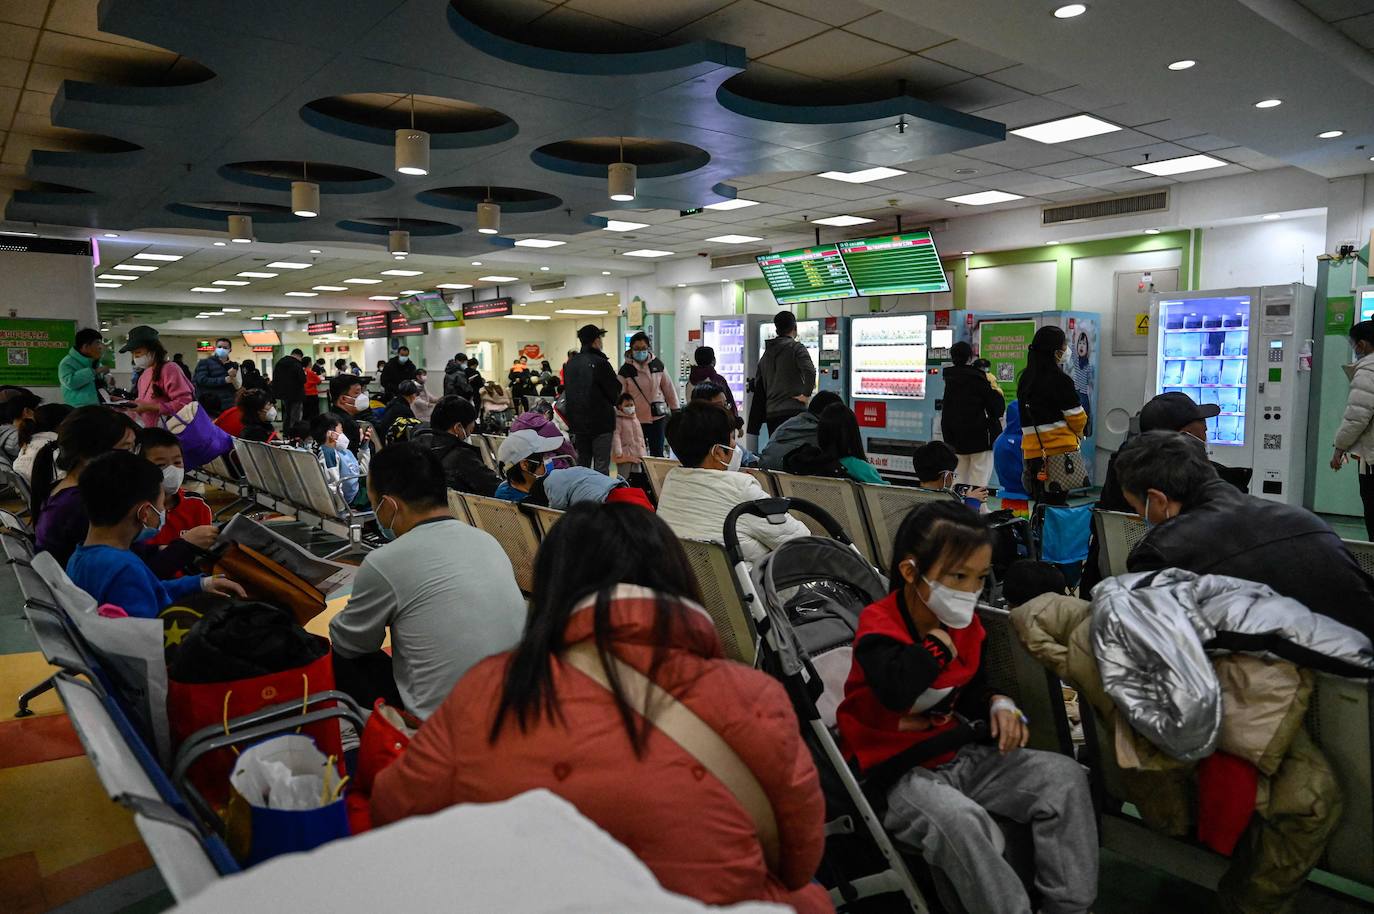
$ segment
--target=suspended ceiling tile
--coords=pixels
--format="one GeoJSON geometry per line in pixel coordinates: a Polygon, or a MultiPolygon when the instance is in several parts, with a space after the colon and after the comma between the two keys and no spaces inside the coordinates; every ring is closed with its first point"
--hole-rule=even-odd
{"type": "Polygon", "coordinates": [[[729,36],[730,43],[744,47],[751,59],[760,57],[825,31],[827,26],[822,22],[775,8],[754,0],[738,0],[728,6],[672,33],[670,37],[675,40],[709,39],[718,40],[723,36],[729,36]]]}
{"type": "Polygon", "coordinates": [[[1302,5],[1323,19],[1329,22],[1341,20],[1362,15],[1366,13],[1374,13],[1374,0],[1298,0],[1302,5]]]}
{"type": "Polygon", "coordinates": [[[483,5],[482,21],[494,29],[499,30],[523,26],[549,12],[560,4],[554,0],[500,0],[500,2],[483,5]]]}
{"type": "Polygon", "coordinates": [[[948,180],[947,178],[920,172],[912,171],[907,174],[875,183],[887,190],[900,193],[908,193],[941,184],[948,180]]]}
{"type": "Polygon", "coordinates": [[[888,12],[880,11],[843,26],[847,31],[915,53],[951,40],[949,36],[888,12]]]}
{"type": "Polygon", "coordinates": [[[996,71],[989,77],[1000,83],[1037,95],[1041,95],[1072,87],[1075,81],[1021,64],[996,71]]]}
{"type": "Polygon", "coordinates": [[[960,181],[969,180],[974,174],[985,176],[996,174],[1008,171],[1007,167],[977,159],[960,157],[958,161],[940,164],[932,167],[923,167],[922,172],[926,175],[950,181],[960,181]]]}
{"type": "Polygon", "coordinates": [[[747,97],[773,97],[790,95],[803,98],[821,93],[835,92],[836,86],[832,83],[820,78],[755,60],[749,62],[746,71],[730,80],[729,89],[747,97]]]}
{"type": "Polygon", "coordinates": [[[1129,102],[1090,109],[1096,116],[1122,126],[1133,127],[1144,124],[1158,122],[1168,115],[1152,102],[1129,102]]]}
{"type": "Polygon", "coordinates": [[[1058,202],[1081,200],[1101,197],[1105,194],[1100,188],[1076,186],[1075,188],[1046,194],[1046,199],[1058,202]]]}
{"type": "Polygon", "coordinates": [[[1143,173],[1125,166],[1073,177],[1073,182],[1094,187],[1106,187],[1128,181],[1139,179],[1143,173]]]}
{"type": "Polygon", "coordinates": [[[698,19],[705,17],[729,4],[732,0],[674,0],[670,3],[640,3],[621,0],[568,0],[567,7],[658,35],[666,35],[698,19]]]}
{"type": "Polygon", "coordinates": [[[1135,129],[1145,134],[1167,141],[1178,141],[1200,136],[1199,130],[1175,120],[1166,119],[1152,123],[1137,126],[1135,129]]]}
{"type": "Polygon", "coordinates": [[[1030,97],[1028,94],[985,78],[978,77],[943,87],[929,94],[928,98],[935,103],[966,112],[974,112],[998,105],[1007,104],[1030,97]]]}
{"type": "Polygon", "coordinates": [[[1118,165],[1131,166],[1191,155],[1192,151],[1182,146],[1170,143],[1159,143],[1150,145],[1112,152],[1100,153],[1098,157],[1118,165]]]}
{"type": "Polygon", "coordinates": [[[863,18],[874,12],[874,8],[858,2],[835,3],[831,0],[771,0],[772,4],[784,9],[819,20],[833,26],[842,26],[863,18]]]}
{"type": "Polygon", "coordinates": [[[1038,97],[1031,97],[1007,104],[977,110],[979,116],[1003,123],[1010,130],[1075,114],[1076,110],[1049,99],[1038,97]]]}
{"type": "Polygon", "coordinates": [[[24,91],[21,97],[18,110],[22,113],[46,119],[49,117],[54,96],[44,93],[33,91],[24,91]]]}
{"type": "Polygon", "coordinates": [[[0,57],[0,87],[14,88],[18,89],[24,86],[28,65],[27,61],[9,58],[0,57]]]}
{"type": "Polygon", "coordinates": [[[1079,186],[1073,182],[1024,173],[1011,173],[986,179],[969,179],[973,182],[989,189],[998,189],[1028,197],[1044,197],[1049,194],[1074,189],[1079,186]]]}
{"type": "Polygon", "coordinates": [[[752,189],[749,193],[749,198],[785,206],[798,208],[812,205],[815,199],[809,194],[786,189],[781,184],[768,187],[760,187],[752,189]]]}
{"type": "Polygon", "coordinates": [[[1012,136],[1000,143],[988,144],[967,150],[964,155],[987,162],[992,162],[1016,169],[1027,169],[1038,166],[1060,162],[1077,157],[1073,152],[1059,149],[1054,145],[1042,144],[1019,137],[1012,136]]]}
{"type": "Polygon", "coordinates": [[[15,25],[4,25],[0,30],[0,57],[5,57],[22,60],[26,60],[31,56],[36,45],[40,34],[38,29],[15,25]]]}
{"type": "Polygon", "coordinates": [[[1114,99],[1106,98],[1101,93],[1080,85],[1047,93],[1048,97],[1054,100],[1083,111],[1094,110],[1117,103],[1114,99]]]}
{"type": "Polygon", "coordinates": [[[840,201],[859,200],[871,194],[863,184],[855,184],[812,176],[808,176],[774,185],[776,189],[804,194],[809,194],[840,201]]]}
{"type": "Polygon", "coordinates": [[[1182,139],[1178,141],[1179,144],[1197,152],[1209,152],[1233,147],[1235,144],[1228,140],[1210,135],[1202,135],[1182,139]]]}
{"type": "MultiPolygon", "coordinates": [[[[928,187],[922,190],[922,194],[933,199],[946,200],[950,197],[974,193],[985,189],[973,184],[964,182],[951,182],[945,184],[928,187]]],[[[981,207],[970,207],[970,211],[977,211],[981,207]]]]}
{"type": "Polygon", "coordinates": [[[624,24],[604,19],[565,5],[557,7],[526,25],[522,31],[522,40],[537,45],[544,43],[554,44],[568,32],[594,34],[605,49],[638,43],[653,48],[663,43],[653,33],[624,24]]]}
{"type": "Polygon", "coordinates": [[[979,75],[983,75],[1017,65],[1017,61],[1010,60],[962,40],[955,40],[923,51],[921,56],[979,75]]]}
{"type": "Polygon", "coordinates": [[[1061,178],[1071,178],[1075,176],[1105,170],[1111,167],[1111,163],[1095,157],[1077,157],[1065,161],[1039,166],[1032,166],[1028,170],[1033,173],[1048,177],[1061,178]]]}
{"type": "Polygon", "coordinates": [[[0,123],[10,127],[12,118],[19,103],[21,94],[19,90],[6,87],[0,87],[0,123]]]}
{"type": "Polygon", "coordinates": [[[1095,155],[1155,144],[1154,138],[1130,129],[1121,130],[1056,145],[1073,152],[1089,155],[1095,155]]]}
{"type": "Polygon", "coordinates": [[[898,87],[898,82],[904,80],[908,93],[925,98],[939,88],[969,80],[972,75],[967,72],[911,53],[887,63],[851,74],[845,83],[866,90],[895,94],[898,87]]]}
{"type": "Polygon", "coordinates": [[[838,79],[855,72],[890,62],[905,55],[901,50],[840,30],[831,30],[761,58],[763,63],[822,79],[838,79]]]}
{"type": "Polygon", "coordinates": [[[5,0],[0,6],[0,23],[7,23],[36,28],[41,26],[48,4],[48,0],[5,0]]]}

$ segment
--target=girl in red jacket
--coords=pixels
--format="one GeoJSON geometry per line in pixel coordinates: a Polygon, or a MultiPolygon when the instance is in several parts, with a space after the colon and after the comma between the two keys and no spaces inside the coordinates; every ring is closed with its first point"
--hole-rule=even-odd
{"type": "Polygon", "coordinates": [[[512,651],[488,658],[471,669],[425,723],[399,760],[378,775],[370,804],[375,825],[434,812],[457,803],[490,803],[541,787],[565,798],[639,857],[667,889],[718,906],[758,899],[790,905],[801,914],[833,912],[828,894],[813,878],[824,848],[824,797],[789,700],[781,684],[763,672],[723,659],[712,619],[702,607],[694,574],[678,541],[666,524],[637,506],[575,506],[552,528],[536,556],[533,603],[522,640],[512,651]],[[631,701],[628,680],[637,670],[718,735],[760,785],[774,827],[760,826],[735,796],[698,758],[653,724],[671,699],[631,701]],[[607,682],[599,684],[578,662],[599,665],[607,682]]]}
{"type": "Polygon", "coordinates": [[[1004,839],[994,815],[1030,826],[1034,842],[1040,910],[1049,914],[1083,914],[1096,897],[1098,848],[1089,790],[1080,765],[1065,755],[1026,749],[1026,720],[1010,697],[990,692],[982,672],[981,655],[985,632],[974,610],[992,562],[992,540],[984,521],[967,506],[952,501],[925,504],[909,513],[895,536],[890,596],[862,611],[854,645],[854,663],[836,716],[846,751],[858,764],[870,790],[887,795],[884,823],[896,842],[945,872],[967,910],[997,914],[1030,914],[1030,901],[1016,873],[1003,857],[1004,839]]]}

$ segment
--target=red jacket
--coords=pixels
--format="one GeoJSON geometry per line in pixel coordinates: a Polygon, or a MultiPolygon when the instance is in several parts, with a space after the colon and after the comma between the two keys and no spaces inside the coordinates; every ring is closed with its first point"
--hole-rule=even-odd
{"type": "Polygon", "coordinates": [[[986,696],[977,677],[985,631],[977,617],[964,629],[946,629],[958,655],[952,658],[943,643],[931,637],[920,638],[907,612],[900,590],[862,610],[854,643],[854,660],[836,716],[846,754],[857,760],[866,777],[880,777],[905,771],[916,764],[933,768],[951,759],[960,746],[972,740],[972,731],[951,714],[967,694],[973,698],[973,708],[958,708],[966,714],[987,717],[986,696]],[[911,710],[918,702],[923,706],[919,713],[911,710]]]}
{"type": "Polygon", "coordinates": [[[305,395],[311,398],[318,397],[321,376],[311,368],[307,368],[303,371],[305,376],[304,391],[305,395]]]}
{"type": "Polygon", "coordinates": [[[151,545],[160,546],[176,542],[184,531],[212,523],[213,519],[212,513],[207,503],[198,495],[187,493],[179,488],[176,494],[177,504],[167,510],[165,522],[160,532],[147,542],[151,545]]]}
{"type": "MultiPolygon", "coordinates": [[[[510,654],[491,656],[471,669],[425,723],[398,762],[378,774],[372,798],[372,820],[378,826],[412,815],[432,813],[457,803],[494,803],[540,787],[558,793],[636,854],[667,889],[718,906],[756,899],[791,904],[802,913],[833,911],[827,892],[811,881],[823,851],[824,800],[809,751],[801,739],[798,721],[782,686],[766,674],[723,659],[711,618],[695,604],[680,604],[678,630],[654,679],[724,738],[756,776],[774,808],[781,840],[780,873],[768,874],[752,820],[728,790],[681,747],[657,731],[651,731],[641,759],[636,759],[610,692],[580,672],[555,660],[552,679],[564,720],[555,723],[540,715],[524,733],[510,714],[494,746],[489,739],[510,654]]],[[[654,594],[646,589],[621,584],[611,604],[612,648],[619,659],[647,673],[653,652],[654,594]]],[[[564,636],[570,645],[593,637],[592,596],[571,617],[564,636]]]]}

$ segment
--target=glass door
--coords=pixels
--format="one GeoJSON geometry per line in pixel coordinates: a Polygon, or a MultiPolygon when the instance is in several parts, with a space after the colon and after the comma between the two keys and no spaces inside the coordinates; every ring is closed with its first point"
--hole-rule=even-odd
{"type": "Polygon", "coordinates": [[[1160,344],[1156,393],[1178,391],[1185,393],[1199,404],[1213,404],[1219,406],[1220,414],[1208,420],[1208,442],[1215,446],[1242,447],[1247,444],[1247,418],[1252,299],[1248,296],[1160,300],[1160,344]]]}

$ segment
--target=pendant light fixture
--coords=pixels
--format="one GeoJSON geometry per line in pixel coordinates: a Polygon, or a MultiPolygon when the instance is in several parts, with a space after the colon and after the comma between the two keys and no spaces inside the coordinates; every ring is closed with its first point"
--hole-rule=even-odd
{"type": "Polygon", "coordinates": [[[492,201],[490,187],[488,185],[486,199],[477,205],[478,227],[478,232],[482,234],[498,234],[500,230],[500,223],[501,211],[499,205],[492,201]]]}
{"type": "Polygon", "coordinates": [[[291,182],[292,211],[296,216],[308,218],[318,216],[320,211],[320,192],[319,185],[308,181],[308,164],[303,161],[302,174],[302,180],[291,182]]]}
{"type": "Polygon", "coordinates": [[[635,190],[637,169],[635,165],[624,161],[623,137],[620,137],[619,161],[608,166],[608,189],[610,199],[619,202],[626,202],[635,200],[635,190]]]}
{"type": "Polygon", "coordinates": [[[395,170],[400,173],[410,175],[423,176],[429,174],[430,146],[429,133],[415,129],[414,102],[414,93],[410,97],[410,127],[398,129],[395,134],[395,170]]]}
{"type": "Polygon", "coordinates": [[[409,254],[410,250],[410,235],[409,231],[397,229],[389,232],[389,240],[388,249],[390,253],[399,257],[403,257],[409,254]]]}
{"type": "Polygon", "coordinates": [[[239,214],[228,215],[228,228],[231,241],[235,243],[252,243],[253,239],[253,225],[251,216],[239,214]]]}

